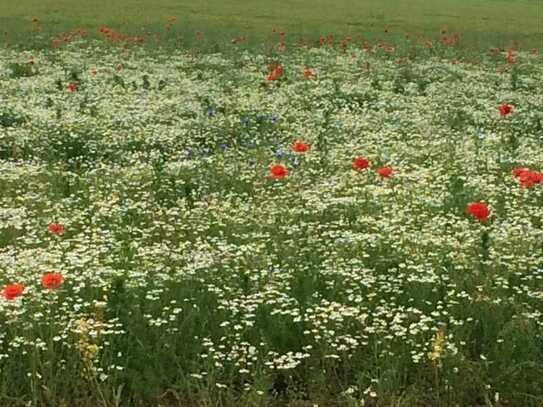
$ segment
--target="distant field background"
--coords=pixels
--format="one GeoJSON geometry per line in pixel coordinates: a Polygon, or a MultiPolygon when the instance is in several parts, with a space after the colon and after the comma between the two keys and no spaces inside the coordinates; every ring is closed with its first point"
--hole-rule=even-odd
{"type": "Polygon", "coordinates": [[[25,44],[29,37],[32,16],[41,22],[43,39],[61,31],[69,31],[78,27],[85,29],[94,34],[97,27],[104,25],[125,34],[137,35],[148,31],[163,32],[168,18],[175,15],[176,21],[168,35],[182,37],[189,46],[197,31],[203,32],[207,41],[229,41],[232,37],[245,35],[250,43],[257,44],[270,35],[273,26],[287,33],[287,40],[294,41],[299,38],[316,39],[320,34],[351,35],[355,38],[382,39],[410,34],[416,36],[438,37],[440,30],[445,27],[451,32],[461,32],[464,45],[499,46],[508,46],[515,40],[524,48],[543,46],[543,0],[310,0],[86,0],[0,0],[0,29],[6,42],[12,44],[25,44]]]}

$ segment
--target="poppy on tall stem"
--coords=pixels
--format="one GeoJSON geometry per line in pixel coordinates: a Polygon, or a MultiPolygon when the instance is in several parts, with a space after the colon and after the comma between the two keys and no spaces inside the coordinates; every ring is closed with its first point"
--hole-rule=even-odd
{"type": "Polygon", "coordinates": [[[42,286],[47,289],[55,289],[59,287],[63,282],[64,281],[64,277],[60,273],[54,272],[49,272],[42,275],[41,282],[42,286]]]}
{"type": "Polygon", "coordinates": [[[61,224],[57,223],[50,223],[48,227],[48,231],[52,234],[59,235],[63,235],[64,233],[64,228],[61,224]]]}
{"type": "Polygon", "coordinates": [[[511,105],[507,104],[503,104],[498,107],[500,116],[504,117],[508,115],[513,112],[513,108],[511,105]]]}
{"type": "Polygon", "coordinates": [[[513,174],[518,180],[522,188],[530,188],[538,183],[543,183],[543,173],[535,171],[531,171],[525,168],[519,168],[514,170],[513,174]]]}
{"type": "Polygon", "coordinates": [[[16,298],[22,294],[24,290],[24,286],[22,284],[18,283],[13,283],[15,284],[8,284],[3,288],[2,292],[2,296],[7,300],[12,300],[16,298]]]}
{"type": "Polygon", "coordinates": [[[276,80],[280,77],[281,77],[283,73],[283,68],[280,66],[276,66],[267,77],[268,82],[269,81],[273,81],[276,80]]]}
{"type": "Polygon", "coordinates": [[[270,177],[277,180],[285,178],[288,174],[288,169],[284,166],[280,164],[276,164],[278,165],[273,165],[270,169],[270,177]]]}
{"type": "Polygon", "coordinates": [[[486,221],[489,217],[490,213],[490,209],[489,208],[485,203],[481,202],[475,202],[477,203],[472,203],[468,205],[467,204],[466,210],[472,217],[481,222],[486,221]]]}
{"type": "Polygon", "coordinates": [[[353,158],[352,166],[353,170],[358,171],[369,168],[370,164],[369,160],[363,157],[358,157],[354,159],[353,158]]]}
{"type": "Polygon", "coordinates": [[[292,150],[295,152],[300,153],[304,153],[309,151],[310,147],[310,145],[300,140],[297,141],[292,144],[292,150]]]}
{"type": "Polygon", "coordinates": [[[377,170],[377,172],[381,177],[386,178],[391,178],[393,175],[393,169],[390,167],[382,167],[377,170]]]}

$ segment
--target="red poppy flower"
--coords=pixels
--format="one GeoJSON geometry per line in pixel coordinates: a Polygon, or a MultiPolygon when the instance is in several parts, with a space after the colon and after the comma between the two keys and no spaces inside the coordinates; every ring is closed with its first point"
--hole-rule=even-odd
{"type": "Polygon", "coordinates": [[[359,171],[368,168],[370,164],[368,160],[366,158],[362,157],[358,157],[354,159],[352,163],[352,168],[355,170],[359,171]]]}
{"type": "Polygon", "coordinates": [[[533,186],[534,184],[539,183],[543,183],[543,173],[538,172],[534,171],[531,171],[527,168],[518,168],[512,169],[512,175],[518,179],[521,186],[529,188],[533,186]]]}
{"type": "Polygon", "coordinates": [[[48,227],[48,231],[53,234],[58,235],[63,235],[64,233],[64,228],[61,224],[57,223],[50,223],[48,227]]]}
{"type": "Polygon", "coordinates": [[[267,79],[270,81],[272,81],[278,79],[283,73],[283,69],[281,66],[277,66],[276,68],[272,70],[272,72],[268,75],[267,79]]]}
{"type": "Polygon", "coordinates": [[[507,57],[506,59],[508,64],[513,64],[514,62],[513,50],[511,49],[509,49],[507,53],[507,57]]]}
{"type": "Polygon", "coordinates": [[[513,107],[511,105],[507,104],[503,104],[499,106],[499,114],[502,116],[506,116],[509,114],[513,111],[513,107]]]}
{"type": "Polygon", "coordinates": [[[528,172],[529,170],[528,168],[518,167],[519,168],[514,168],[512,171],[512,175],[517,178],[519,178],[524,172],[528,172]]]}
{"type": "Polygon", "coordinates": [[[481,202],[477,203],[472,203],[467,206],[466,211],[476,219],[479,221],[486,221],[488,218],[490,214],[490,210],[486,204],[481,202]]]}
{"type": "Polygon", "coordinates": [[[299,140],[294,143],[293,142],[292,149],[293,151],[299,153],[304,153],[310,150],[310,145],[303,142],[304,141],[299,140]]]}
{"type": "Polygon", "coordinates": [[[534,184],[539,183],[543,183],[543,174],[538,172],[532,171],[524,171],[517,177],[522,187],[531,188],[534,184]]]}
{"type": "Polygon", "coordinates": [[[24,290],[24,286],[22,284],[16,283],[14,284],[9,284],[4,287],[2,293],[3,297],[7,300],[11,300],[21,295],[24,290]]]}
{"type": "Polygon", "coordinates": [[[377,170],[377,172],[381,177],[386,178],[391,178],[393,175],[393,169],[390,167],[382,167],[377,170]]]}
{"type": "Polygon", "coordinates": [[[312,69],[306,68],[305,68],[303,72],[305,80],[306,79],[308,79],[312,77],[313,75],[312,71],[310,70],[312,69]]]}
{"type": "Polygon", "coordinates": [[[64,279],[64,277],[59,273],[53,272],[44,273],[41,279],[41,283],[44,288],[51,289],[55,289],[59,287],[62,283],[64,279]]]}
{"type": "Polygon", "coordinates": [[[279,164],[277,165],[273,165],[270,169],[270,176],[274,179],[281,179],[287,176],[288,172],[287,168],[284,166],[279,164]]]}
{"type": "Polygon", "coordinates": [[[77,84],[73,82],[70,82],[67,87],[70,92],[74,92],[77,91],[77,84]]]}

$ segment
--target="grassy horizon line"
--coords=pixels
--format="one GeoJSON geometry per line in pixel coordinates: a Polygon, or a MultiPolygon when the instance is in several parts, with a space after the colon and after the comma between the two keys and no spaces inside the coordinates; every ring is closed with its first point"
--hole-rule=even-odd
{"type": "Polygon", "coordinates": [[[524,48],[543,47],[543,15],[540,2],[533,0],[521,0],[514,2],[491,2],[487,0],[465,1],[439,0],[430,4],[422,0],[406,2],[399,0],[366,0],[362,2],[351,0],[341,0],[333,5],[323,0],[319,0],[309,4],[302,2],[287,3],[283,1],[269,3],[258,0],[248,3],[237,0],[222,1],[208,0],[201,2],[196,6],[185,0],[162,0],[157,4],[144,1],[126,0],[116,3],[98,0],[89,5],[66,0],[50,0],[44,3],[33,0],[22,0],[1,7],[0,20],[5,44],[27,45],[31,34],[41,34],[43,44],[59,33],[82,29],[95,36],[98,27],[106,26],[121,34],[134,36],[164,34],[170,37],[182,37],[185,44],[197,43],[196,32],[202,32],[208,41],[222,42],[244,37],[252,44],[259,44],[272,34],[272,28],[285,33],[290,42],[299,38],[318,39],[320,35],[350,36],[373,40],[397,39],[406,36],[436,38],[444,28],[450,33],[458,32],[466,45],[504,47],[516,42],[524,48]]]}

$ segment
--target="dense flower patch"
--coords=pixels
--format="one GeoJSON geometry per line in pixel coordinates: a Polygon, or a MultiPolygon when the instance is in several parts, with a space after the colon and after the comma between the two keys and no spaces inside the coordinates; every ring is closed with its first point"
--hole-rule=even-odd
{"type": "Polygon", "coordinates": [[[502,55],[482,56],[477,64],[451,59],[429,47],[427,58],[398,60],[382,48],[345,46],[345,52],[325,48],[300,50],[271,57],[241,52],[237,56],[147,53],[142,50],[77,49],[75,45],[62,50],[30,53],[0,50],[0,284],[0,382],[21,400],[54,397],[40,389],[56,389],[58,400],[80,394],[85,385],[112,399],[120,385],[134,398],[151,399],[173,389],[188,398],[200,391],[218,399],[228,394],[240,403],[269,398],[319,400],[326,396],[344,402],[387,403],[402,397],[431,405],[448,402],[470,405],[498,399],[515,406],[540,400],[543,389],[541,341],[543,322],[543,71],[540,55],[517,52],[511,63],[502,55]],[[18,75],[11,67],[33,60],[31,74],[18,75]]]}

